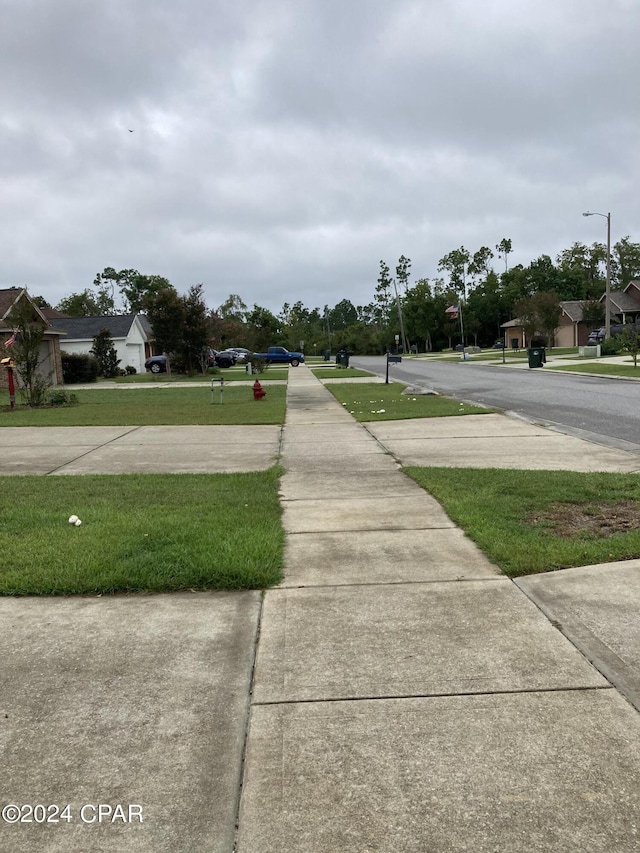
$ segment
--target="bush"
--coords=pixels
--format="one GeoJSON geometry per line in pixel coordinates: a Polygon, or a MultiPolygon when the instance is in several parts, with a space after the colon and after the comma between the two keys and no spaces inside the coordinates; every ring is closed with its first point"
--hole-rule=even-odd
{"type": "Polygon", "coordinates": [[[61,355],[63,374],[63,380],[65,384],[71,384],[91,382],[97,382],[99,368],[98,363],[92,356],[85,354],[75,354],[62,352],[61,355]]]}
{"type": "Polygon", "coordinates": [[[75,405],[79,402],[76,394],[70,394],[61,390],[55,390],[49,394],[49,399],[51,406],[75,405]]]}
{"type": "Polygon", "coordinates": [[[125,375],[134,375],[138,372],[137,371],[135,367],[131,365],[127,365],[125,368],[125,375]]]}
{"type": "Polygon", "coordinates": [[[251,363],[252,367],[252,372],[260,374],[264,372],[268,369],[269,365],[266,359],[257,357],[254,355],[247,357],[251,363]]]}
{"type": "Polygon", "coordinates": [[[601,356],[619,354],[623,349],[623,341],[620,336],[614,336],[602,341],[600,345],[601,347],[601,356]]]}

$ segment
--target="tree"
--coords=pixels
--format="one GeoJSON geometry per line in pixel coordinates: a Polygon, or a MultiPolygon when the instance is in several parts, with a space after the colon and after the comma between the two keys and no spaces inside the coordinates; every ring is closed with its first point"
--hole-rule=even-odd
{"type": "Polygon", "coordinates": [[[183,300],[174,288],[170,286],[146,297],[143,306],[153,330],[155,342],[158,348],[167,355],[167,373],[170,374],[170,363],[171,355],[181,350],[183,336],[185,313],[183,300]]]}
{"type": "Polygon", "coordinates": [[[561,313],[560,301],[557,292],[538,292],[531,297],[516,304],[515,309],[517,316],[529,339],[538,333],[543,335],[546,340],[546,346],[553,346],[555,332],[558,326],[561,313]]]}
{"type": "Polygon", "coordinates": [[[59,311],[73,317],[80,316],[110,316],[114,314],[114,305],[113,301],[106,291],[100,291],[97,295],[88,289],[78,293],[73,293],[61,300],[55,307],[59,311]]]}
{"type": "Polygon", "coordinates": [[[273,313],[267,309],[254,304],[253,309],[247,313],[248,334],[250,341],[247,345],[255,352],[265,351],[269,346],[274,345],[277,337],[280,333],[280,323],[273,313]]]}
{"type": "Polygon", "coordinates": [[[47,389],[52,385],[50,377],[38,370],[42,363],[40,348],[45,332],[45,328],[33,307],[27,299],[23,299],[12,309],[7,320],[16,333],[16,340],[11,349],[11,356],[15,363],[15,370],[21,386],[20,391],[27,405],[31,407],[37,407],[44,403],[47,389]]]}
{"type": "Polygon", "coordinates": [[[486,279],[487,275],[491,272],[491,261],[494,256],[492,251],[487,247],[482,247],[475,252],[472,259],[468,265],[468,273],[473,276],[479,279],[484,277],[486,279]]]}
{"type": "Polygon", "coordinates": [[[348,299],[344,299],[335,305],[333,309],[327,309],[330,322],[330,326],[333,331],[337,331],[346,329],[356,323],[358,319],[358,311],[348,299]]]}
{"type": "Polygon", "coordinates": [[[411,266],[411,260],[403,255],[401,256],[396,267],[396,280],[403,290],[405,294],[408,290],[408,281],[410,276],[411,266]]]}
{"type": "Polygon", "coordinates": [[[388,265],[382,259],[380,262],[380,272],[377,281],[374,298],[374,320],[379,327],[387,327],[389,324],[391,307],[393,300],[391,289],[392,281],[389,274],[390,272],[388,265]]]}
{"type": "Polygon", "coordinates": [[[161,290],[172,286],[167,278],[157,275],[145,275],[134,269],[124,269],[117,271],[111,267],[106,267],[103,272],[97,274],[93,283],[99,294],[103,294],[110,299],[114,306],[113,310],[115,314],[115,289],[118,288],[124,313],[140,313],[146,300],[151,298],[161,290]]]}
{"type": "Polygon", "coordinates": [[[503,238],[500,243],[496,245],[496,250],[499,256],[503,257],[505,262],[505,272],[508,272],[508,256],[512,251],[512,243],[511,239],[503,238]]]}
{"type": "Polygon", "coordinates": [[[637,368],[637,363],[638,353],[640,349],[640,334],[634,330],[625,327],[620,337],[622,350],[628,352],[632,355],[634,368],[637,368]]]}
{"type": "Polygon", "coordinates": [[[99,375],[109,378],[113,378],[119,374],[119,367],[120,361],[117,357],[117,353],[113,344],[109,328],[103,328],[93,339],[93,345],[90,351],[98,363],[99,375]]]}
{"type": "Polygon", "coordinates": [[[630,281],[640,278],[640,243],[631,243],[628,235],[615,244],[612,251],[612,267],[614,267],[617,286],[623,289],[628,285],[630,281]]]}
{"type": "Polygon", "coordinates": [[[183,307],[183,319],[182,352],[186,369],[191,373],[197,365],[202,373],[206,372],[208,361],[209,339],[208,314],[203,295],[204,284],[199,284],[191,287],[186,295],[182,297],[183,307]]]}
{"type": "Polygon", "coordinates": [[[583,303],[582,310],[582,320],[589,329],[595,329],[603,326],[605,318],[605,309],[603,303],[598,300],[588,300],[583,303]]]}
{"type": "Polygon", "coordinates": [[[452,251],[439,260],[438,265],[438,271],[445,271],[449,273],[450,286],[459,294],[463,301],[466,301],[466,283],[468,271],[468,267],[471,260],[470,253],[462,245],[460,248],[452,251]]]}

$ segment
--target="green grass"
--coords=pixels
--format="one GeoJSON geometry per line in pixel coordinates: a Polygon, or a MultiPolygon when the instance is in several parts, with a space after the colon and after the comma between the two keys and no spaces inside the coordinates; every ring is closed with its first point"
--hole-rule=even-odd
{"type": "Polygon", "coordinates": [[[280,424],[285,420],[286,386],[271,386],[262,400],[254,401],[251,387],[224,386],[222,405],[220,402],[220,387],[216,384],[212,392],[209,386],[193,388],[176,387],[166,388],[161,387],[82,390],[74,391],[79,401],[78,405],[37,409],[19,406],[14,411],[0,410],[0,426],[63,426],[136,425],[280,424]]]}
{"type": "Polygon", "coordinates": [[[405,385],[393,382],[387,383],[338,384],[327,386],[335,397],[356,420],[363,422],[473,414],[484,414],[492,410],[479,407],[442,396],[402,395],[405,385]]]}
{"type": "Polygon", "coordinates": [[[621,501],[640,501],[640,477],[634,474],[583,473],[561,471],[536,471],[407,467],[405,472],[441,502],[449,515],[506,575],[515,576],[640,557],[640,529],[634,529],[602,538],[586,532],[576,533],[568,538],[558,535],[548,520],[534,520],[537,514],[553,512],[556,505],[604,504],[613,506],[621,501]]]}
{"type": "Polygon", "coordinates": [[[318,366],[311,368],[314,375],[319,379],[340,379],[360,377],[371,377],[371,372],[349,367],[350,368],[334,367],[336,368],[318,366]]]}
{"type": "Polygon", "coordinates": [[[266,472],[206,475],[142,475],[54,477],[0,477],[1,548],[0,587],[1,595],[107,593],[119,591],[163,591],[193,589],[263,588],[281,580],[284,536],[281,525],[278,491],[279,468],[273,468],[266,472]],[[81,527],[70,526],[67,518],[74,513],[82,519],[81,527]]]}
{"type": "Polygon", "coordinates": [[[573,364],[570,366],[552,366],[546,365],[545,370],[551,370],[577,372],[595,375],[606,375],[626,377],[640,377],[640,364],[635,368],[633,364],[607,363],[599,363],[573,364]]]}

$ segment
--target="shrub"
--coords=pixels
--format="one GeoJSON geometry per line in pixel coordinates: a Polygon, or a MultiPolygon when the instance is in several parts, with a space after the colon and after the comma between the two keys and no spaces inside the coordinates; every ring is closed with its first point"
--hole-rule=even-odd
{"type": "Polygon", "coordinates": [[[614,336],[603,340],[601,343],[601,355],[615,355],[620,353],[623,348],[623,342],[620,336],[614,336]]]}
{"type": "Polygon", "coordinates": [[[49,394],[49,399],[51,406],[75,405],[79,402],[76,394],[70,394],[62,390],[55,390],[49,394]]]}
{"type": "Polygon", "coordinates": [[[268,369],[269,365],[266,359],[257,357],[254,355],[249,356],[249,360],[252,366],[252,372],[260,374],[264,372],[268,369]]]}
{"type": "Polygon", "coordinates": [[[137,372],[136,368],[132,365],[127,365],[125,368],[125,375],[135,375],[137,372]]]}
{"type": "Polygon", "coordinates": [[[63,380],[65,384],[70,384],[96,382],[97,380],[99,368],[98,363],[92,356],[85,354],[78,354],[62,352],[61,355],[63,374],[63,380]]]}

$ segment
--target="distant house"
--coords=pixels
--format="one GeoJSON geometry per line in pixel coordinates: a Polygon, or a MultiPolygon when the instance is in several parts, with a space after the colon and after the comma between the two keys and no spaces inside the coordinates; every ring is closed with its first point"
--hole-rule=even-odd
{"type": "Polygon", "coordinates": [[[104,329],[108,329],[122,369],[132,365],[138,372],[144,372],[144,363],[147,357],[152,354],[152,346],[153,336],[151,328],[146,317],[140,314],[127,314],[125,315],[74,317],[63,317],[55,320],[55,325],[66,333],[63,350],[69,353],[89,354],[95,337],[104,329]]]}
{"type": "MultiPolygon", "coordinates": [[[[8,318],[14,308],[26,303],[31,311],[34,322],[41,324],[44,330],[44,334],[40,349],[38,370],[50,378],[52,385],[60,385],[63,381],[62,367],[60,353],[60,338],[64,336],[64,332],[51,322],[45,313],[45,309],[40,309],[30,297],[25,288],[12,287],[0,290],[0,347],[13,335],[13,327],[8,318]]],[[[8,379],[6,370],[2,369],[0,373],[0,388],[5,390],[8,386],[8,379]]],[[[6,353],[12,353],[10,347],[6,353]]]]}
{"type": "MultiPolygon", "coordinates": [[[[621,291],[611,291],[610,296],[610,307],[612,321],[623,323],[633,323],[637,322],[640,316],[640,280],[633,280],[621,291]]],[[[600,300],[604,305],[605,297],[604,293],[600,300]]]]}
{"type": "MultiPolygon", "coordinates": [[[[561,314],[553,345],[557,347],[576,347],[586,345],[589,334],[593,328],[593,324],[586,324],[583,318],[584,300],[560,301],[561,314]]],[[[621,291],[610,291],[611,322],[620,323],[634,323],[640,321],[640,280],[633,280],[621,291]]],[[[504,331],[505,343],[506,347],[514,347],[514,340],[518,348],[527,346],[528,342],[520,320],[515,318],[500,326],[504,331]]],[[[603,294],[599,301],[604,305],[605,295],[603,294]]]]}
{"type": "Polygon", "coordinates": [[[582,299],[573,301],[564,301],[560,302],[561,312],[559,323],[556,333],[554,345],[558,347],[576,347],[586,345],[589,334],[592,329],[583,321],[583,308],[585,303],[582,299]]]}

